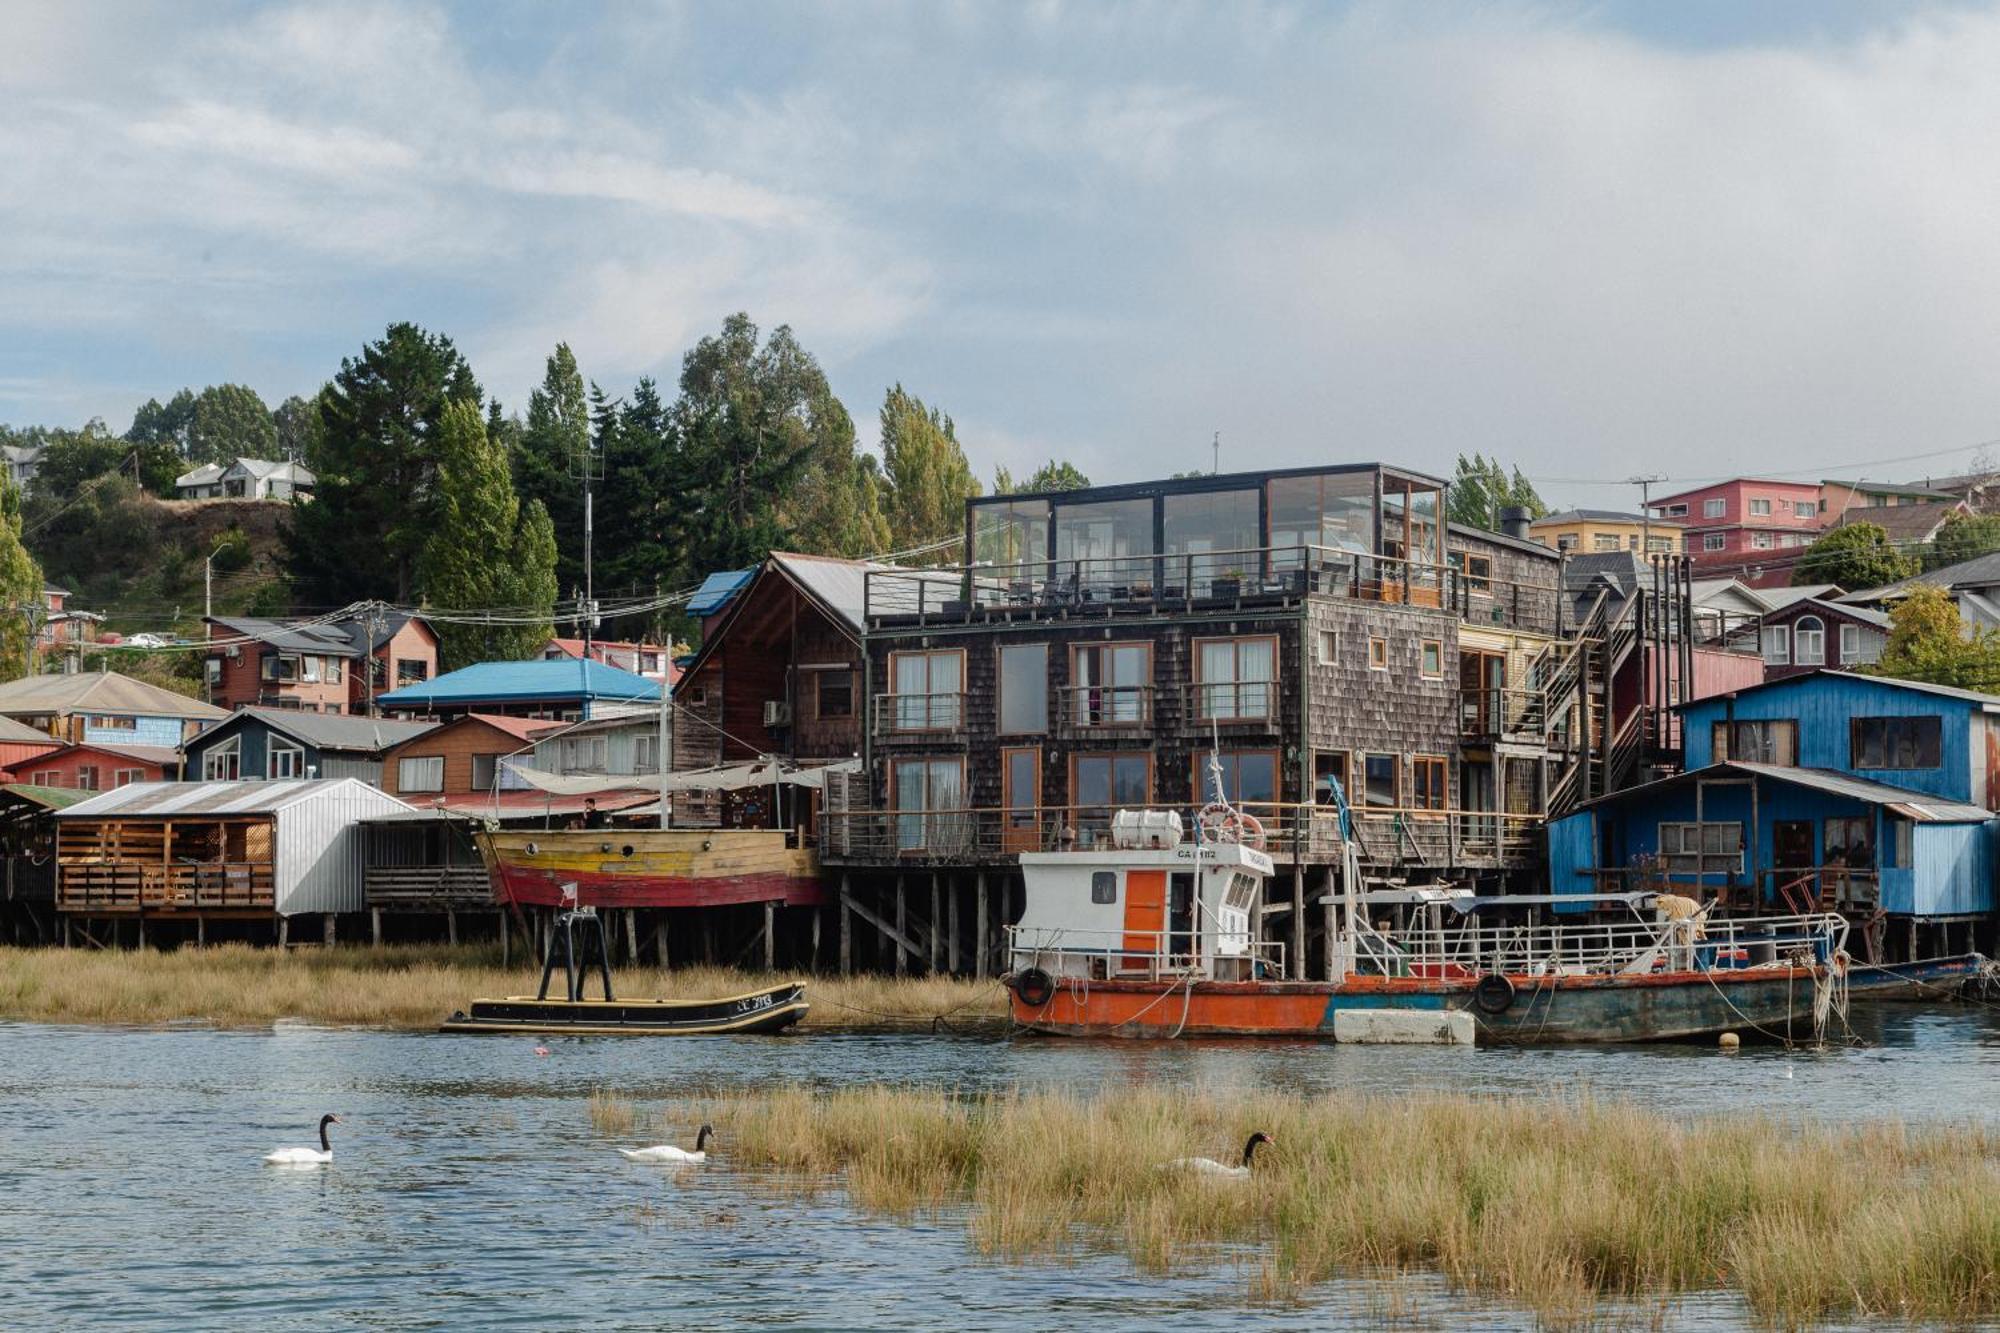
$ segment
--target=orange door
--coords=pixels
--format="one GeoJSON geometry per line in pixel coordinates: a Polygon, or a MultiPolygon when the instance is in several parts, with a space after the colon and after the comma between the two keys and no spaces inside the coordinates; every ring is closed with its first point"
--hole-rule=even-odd
{"type": "Polygon", "coordinates": [[[1124,947],[1137,953],[1126,957],[1125,966],[1128,970],[1147,968],[1148,958],[1159,952],[1166,913],[1166,872],[1162,870],[1131,870],[1125,874],[1124,947]]]}

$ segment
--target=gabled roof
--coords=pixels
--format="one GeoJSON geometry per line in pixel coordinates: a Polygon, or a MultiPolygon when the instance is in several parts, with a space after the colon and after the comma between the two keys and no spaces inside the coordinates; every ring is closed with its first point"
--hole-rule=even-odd
{"type": "Polygon", "coordinates": [[[271,813],[320,796],[336,788],[351,786],[371,794],[379,802],[407,805],[353,778],[333,779],[261,780],[144,783],[132,784],[100,794],[60,812],[60,817],[165,817],[271,813]]]}
{"type": "Polygon", "coordinates": [[[658,681],[591,660],[570,659],[536,660],[479,663],[377,696],[377,703],[384,706],[406,709],[453,707],[495,702],[525,702],[658,701],[663,688],[658,681]]]}
{"type": "Polygon", "coordinates": [[[1815,598],[1831,600],[1839,597],[1843,591],[1838,584],[1823,584],[1777,587],[1756,590],[1771,610],[1783,609],[1798,601],[1815,598]]]}
{"type": "Polygon", "coordinates": [[[1768,624],[1792,618],[1794,614],[1803,615],[1816,612],[1869,625],[1887,631],[1890,627],[1890,617],[1885,613],[1861,606],[1843,604],[1814,597],[1795,599],[1790,603],[1766,613],[1763,619],[1768,624]]]}
{"type": "Polygon", "coordinates": [[[524,745],[533,741],[539,734],[572,725],[548,719],[526,718],[479,712],[469,712],[452,720],[440,723],[408,724],[420,726],[421,730],[417,736],[406,737],[398,746],[421,737],[476,725],[496,730],[524,745]]]}
{"type": "Polygon", "coordinates": [[[1579,803],[1579,810],[1619,804],[1736,773],[1778,782],[1887,808],[1918,823],[1984,823],[1994,818],[1994,813],[1979,806],[1941,799],[1933,794],[1854,776],[1837,770],[1785,766],[1743,761],[1725,761],[1705,768],[1687,771],[1579,803]]]}
{"type": "Polygon", "coordinates": [[[54,747],[62,743],[46,732],[9,717],[0,716],[0,743],[42,743],[54,747]]]}
{"type": "Polygon", "coordinates": [[[1688,585],[1691,603],[1698,608],[1712,608],[1720,599],[1733,598],[1748,603],[1754,610],[1763,611],[1772,609],[1773,604],[1765,595],[1765,590],[1752,589],[1734,577],[1702,580],[1694,580],[1688,585]]]}
{"type": "Polygon", "coordinates": [[[1819,484],[1823,486],[1839,486],[1863,494],[1881,494],[1953,499],[1957,498],[1952,492],[1931,486],[1857,480],[1825,479],[1819,484]]]}
{"type": "Polygon", "coordinates": [[[28,801],[45,809],[58,810],[91,798],[95,794],[76,789],[50,787],[25,783],[9,783],[0,786],[0,792],[28,801]]]}
{"type": "Polygon", "coordinates": [[[1875,589],[1861,590],[1840,599],[1844,601],[1869,602],[1894,599],[1907,595],[1915,586],[1926,585],[1937,586],[1953,591],[1963,588],[1978,588],[2000,585],[2000,551],[1994,551],[1951,565],[1932,570],[1875,589]]]}
{"type": "MultiPolygon", "coordinates": [[[[683,678],[700,669],[718,643],[723,640],[766,579],[781,579],[795,588],[858,643],[863,633],[864,611],[867,599],[866,576],[870,571],[899,570],[921,579],[922,571],[874,562],[773,551],[757,569],[749,572],[749,583],[730,597],[724,619],[703,636],[703,642],[681,670],[683,678]]],[[[960,584],[959,574],[939,574],[956,589],[960,584]]]]}
{"type": "Polygon", "coordinates": [[[1881,527],[1892,541],[1919,542],[1931,539],[1950,515],[1965,510],[1964,501],[1953,500],[1899,505],[1883,505],[1847,508],[1840,513],[1833,526],[1842,527],[1866,523],[1881,527]]]}
{"type": "Polygon", "coordinates": [[[1681,710],[1718,705],[1731,696],[1740,696],[1765,690],[1800,687],[1806,682],[1824,678],[1849,683],[1858,679],[1874,684],[1935,695],[1980,705],[1983,711],[2000,713],[2000,696],[1962,688],[1886,676],[1862,675],[1852,671],[1821,668],[1811,671],[1774,678],[1686,701],[1674,706],[1681,710]]]}
{"type": "Polygon", "coordinates": [[[206,622],[226,632],[216,637],[253,639],[283,651],[357,658],[385,644],[406,625],[423,618],[394,610],[380,612],[372,619],[361,616],[326,622],[286,620],[244,616],[208,617],[206,622]]]}
{"type": "Polygon", "coordinates": [[[227,711],[116,672],[30,676],[0,685],[0,715],[66,715],[79,712],[123,716],[150,716],[212,721],[226,718],[227,711]]]}
{"type": "Polygon", "coordinates": [[[18,762],[11,767],[20,770],[30,769],[78,753],[91,753],[115,759],[129,760],[168,769],[178,769],[181,757],[177,750],[165,747],[85,742],[73,744],[61,744],[54,753],[46,752],[18,762]]]}
{"type": "Polygon", "coordinates": [[[755,577],[757,568],[710,573],[689,601],[687,608],[691,615],[705,617],[721,609],[755,577]]]}
{"type": "Polygon", "coordinates": [[[1562,554],[1544,543],[1466,524],[1451,522],[1448,526],[1448,532],[1458,536],[1495,543],[1518,551],[1552,560],[1561,560],[1562,554]]]}
{"type": "Polygon", "coordinates": [[[203,485],[210,485],[219,482],[224,472],[223,464],[216,463],[207,463],[177,477],[175,482],[176,488],[203,485]]]}
{"type": "Polygon", "coordinates": [[[224,722],[209,729],[186,744],[190,750],[204,747],[254,721],[301,743],[320,750],[376,754],[434,728],[436,723],[387,719],[256,706],[241,707],[224,722]]]}
{"type": "Polygon", "coordinates": [[[1623,511],[1588,508],[1575,508],[1557,513],[1553,513],[1532,522],[1531,527],[1587,522],[1612,523],[1631,525],[1680,528],[1687,526],[1678,520],[1656,515],[1651,516],[1623,511]]]}

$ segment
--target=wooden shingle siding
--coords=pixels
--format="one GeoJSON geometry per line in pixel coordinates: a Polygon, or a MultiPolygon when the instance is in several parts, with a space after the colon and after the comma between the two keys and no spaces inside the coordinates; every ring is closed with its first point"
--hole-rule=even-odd
{"type": "MultiPolygon", "coordinates": [[[[1305,736],[1308,765],[1313,752],[1392,753],[1400,759],[1399,785],[1406,801],[1411,784],[1407,757],[1416,754],[1456,756],[1459,750],[1459,656],[1458,621],[1447,613],[1392,605],[1331,598],[1312,598],[1307,605],[1312,632],[1334,631],[1337,648],[1334,665],[1310,667],[1310,697],[1305,736]],[[1442,677],[1428,679],[1420,671],[1421,644],[1428,639],[1442,643],[1442,677]],[[1388,669],[1369,668],[1368,639],[1387,639],[1388,669]]],[[[1456,764],[1447,765],[1452,805],[1458,804],[1456,764]]],[[[1349,782],[1358,786],[1358,761],[1349,782]]],[[[1287,738],[1301,734],[1288,729],[1287,738]]]]}

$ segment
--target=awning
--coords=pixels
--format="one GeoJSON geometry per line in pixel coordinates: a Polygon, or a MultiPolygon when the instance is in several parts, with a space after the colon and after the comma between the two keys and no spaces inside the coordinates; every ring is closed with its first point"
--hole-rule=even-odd
{"type": "Polygon", "coordinates": [[[783,770],[779,760],[764,760],[697,770],[671,772],[657,778],[647,775],[600,776],[555,774],[511,760],[502,760],[504,768],[538,791],[574,796],[639,789],[651,792],[732,791],[781,783],[823,791],[827,772],[859,772],[860,760],[854,759],[831,764],[783,770]]]}

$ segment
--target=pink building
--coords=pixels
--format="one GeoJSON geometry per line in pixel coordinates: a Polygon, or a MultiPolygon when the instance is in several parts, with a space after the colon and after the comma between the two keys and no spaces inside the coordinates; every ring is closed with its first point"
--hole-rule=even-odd
{"type": "Polygon", "coordinates": [[[1790,580],[1792,565],[1822,529],[1819,483],[1737,478],[1653,500],[1648,507],[1655,515],[1685,524],[1687,551],[1697,578],[1736,577],[1750,587],[1785,586],[1790,580]]]}

